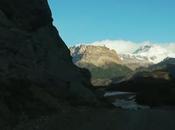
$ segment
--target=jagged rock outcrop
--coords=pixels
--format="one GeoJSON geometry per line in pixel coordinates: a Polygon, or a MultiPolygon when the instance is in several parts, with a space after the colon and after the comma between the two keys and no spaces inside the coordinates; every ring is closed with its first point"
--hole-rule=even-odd
{"type": "Polygon", "coordinates": [[[83,69],[78,68],[72,63],[70,54],[69,50],[66,46],[62,39],[60,38],[56,29],[52,24],[51,12],[48,5],[47,0],[0,0],[0,98],[0,113],[7,118],[14,114],[27,113],[29,116],[32,112],[35,116],[37,111],[43,112],[41,111],[47,110],[51,111],[50,107],[51,108],[59,106],[60,99],[68,99],[72,100],[74,99],[83,101],[92,102],[96,100],[94,95],[87,87],[91,85],[89,80],[90,76],[89,72],[83,69]]]}
{"type": "Polygon", "coordinates": [[[128,67],[124,66],[121,60],[115,50],[112,50],[104,46],[85,45],[81,45],[79,46],[71,47],[70,49],[74,64],[82,68],[86,68],[87,69],[91,72],[92,76],[92,78],[91,80],[94,86],[102,86],[109,85],[112,81],[113,79],[117,80],[118,78],[121,79],[121,77],[124,77],[130,73],[131,73],[131,71],[128,67]]]}
{"type": "Polygon", "coordinates": [[[76,80],[77,77],[81,75],[79,69],[72,64],[70,54],[69,56],[69,51],[59,36],[57,31],[52,24],[52,20],[50,11],[46,1],[40,0],[35,1],[27,0],[15,0],[13,1],[1,0],[0,5],[0,18],[1,16],[0,23],[1,34],[0,36],[1,48],[0,46],[1,56],[0,58],[1,62],[0,66],[1,70],[0,75],[2,79],[7,79],[12,78],[21,79],[21,78],[43,83],[44,82],[50,82],[47,80],[68,80],[66,81],[72,80],[76,80]]]}

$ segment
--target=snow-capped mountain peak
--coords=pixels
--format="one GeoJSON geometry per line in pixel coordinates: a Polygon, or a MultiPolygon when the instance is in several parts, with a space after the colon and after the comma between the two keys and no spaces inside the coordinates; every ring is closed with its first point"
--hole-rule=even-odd
{"type": "Polygon", "coordinates": [[[99,41],[92,43],[84,43],[82,44],[88,45],[101,46],[109,48],[116,51],[118,54],[123,64],[131,68],[131,69],[135,69],[141,67],[146,67],[153,64],[156,64],[162,61],[166,58],[168,57],[173,58],[175,58],[175,43],[155,43],[148,41],[143,42],[139,43],[129,41],[117,40],[112,41],[108,40],[103,40],[105,41],[99,41]]]}
{"type": "Polygon", "coordinates": [[[133,54],[144,53],[142,52],[147,52],[154,46],[150,45],[144,45],[140,47],[135,51],[134,52],[133,54]]]}
{"type": "Polygon", "coordinates": [[[133,53],[127,54],[126,53],[120,54],[120,58],[122,59],[123,63],[127,65],[132,67],[134,69],[141,67],[146,67],[153,64],[156,64],[162,61],[168,57],[173,58],[175,58],[175,53],[174,53],[169,50],[165,49],[166,48],[159,46],[161,45],[149,44],[145,44],[141,46],[136,49],[133,53]]]}
{"type": "Polygon", "coordinates": [[[168,54],[168,51],[162,47],[161,47],[157,45],[144,45],[140,47],[132,54],[136,54],[146,56],[154,56],[158,54],[168,54]]]}
{"type": "Polygon", "coordinates": [[[157,45],[151,45],[148,44],[144,45],[138,48],[133,54],[134,55],[137,57],[143,57],[144,59],[147,58],[148,60],[149,61],[153,63],[158,63],[162,61],[164,59],[169,56],[170,52],[162,47],[157,45]]]}

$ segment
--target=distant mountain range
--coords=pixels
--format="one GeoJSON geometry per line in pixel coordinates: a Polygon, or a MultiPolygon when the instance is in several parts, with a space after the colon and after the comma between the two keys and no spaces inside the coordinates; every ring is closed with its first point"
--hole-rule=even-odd
{"type": "Polygon", "coordinates": [[[72,55],[74,64],[82,68],[86,68],[89,70],[90,70],[92,77],[92,81],[93,85],[97,86],[104,85],[108,85],[111,81],[112,79],[117,78],[125,77],[127,75],[132,72],[129,68],[123,65],[122,61],[116,52],[116,51],[110,49],[106,47],[102,46],[85,45],[81,45],[79,46],[70,48],[71,54],[72,55]]]}
{"type": "Polygon", "coordinates": [[[127,77],[133,75],[134,72],[141,71],[156,68],[160,68],[165,64],[174,62],[174,60],[175,54],[157,45],[145,44],[136,49],[133,53],[122,53],[118,54],[114,49],[110,49],[105,46],[87,45],[83,45],[71,47],[70,49],[74,64],[82,68],[85,68],[89,69],[92,75],[92,80],[95,86],[96,85],[106,85],[112,82],[113,81],[117,81],[127,77]]]}
{"type": "Polygon", "coordinates": [[[146,59],[150,62],[154,63],[158,63],[164,59],[169,56],[169,52],[165,49],[157,45],[143,45],[134,52],[133,51],[133,55],[138,56],[138,58],[142,58],[146,59]]]}
{"type": "Polygon", "coordinates": [[[104,46],[84,45],[74,47],[70,48],[71,54],[73,58],[73,62],[78,66],[83,68],[87,68],[91,72],[92,76],[92,84],[97,87],[107,87],[104,91],[114,92],[135,93],[132,100],[139,104],[148,106],[152,107],[163,106],[168,106],[175,105],[175,61],[174,54],[159,46],[153,45],[146,45],[142,46],[137,49],[132,53],[128,54],[117,54],[117,52],[104,46]]]}
{"type": "Polygon", "coordinates": [[[132,69],[135,69],[141,67],[147,67],[151,65],[156,64],[160,62],[169,57],[175,57],[175,54],[165,49],[164,48],[157,45],[144,45],[142,46],[137,49],[132,53],[128,54],[120,54],[120,58],[123,60],[124,64],[125,64],[132,69]]]}

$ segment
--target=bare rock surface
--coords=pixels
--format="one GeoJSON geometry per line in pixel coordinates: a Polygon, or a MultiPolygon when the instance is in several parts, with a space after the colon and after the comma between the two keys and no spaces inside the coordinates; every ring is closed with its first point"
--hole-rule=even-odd
{"type": "Polygon", "coordinates": [[[2,121],[1,121],[0,125],[12,121],[12,124],[17,121],[19,115],[24,115],[28,118],[32,118],[37,115],[51,113],[62,105],[59,105],[66,100],[71,100],[71,102],[94,102],[96,99],[92,92],[87,88],[91,86],[89,73],[87,70],[76,67],[72,62],[69,50],[59,35],[57,29],[52,24],[52,19],[51,12],[48,5],[47,0],[0,0],[0,113],[2,121]]]}
{"type": "Polygon", "coordinates": [[[116,79],[121,78],[126,76],[130,73],[132,72],[129,68],[125,66],[115,50],[112,50],[104,46],[86,45],[81,45],[79,46],[75,46],[70,48],[71,54],[73,58],[73,63],[79,67],[88,69],[91,73],[92,77],[91,81],[94,86],[105,86],[109,85],[112,81],[114,79],[116,79]]]}
{"type": "Polygon", "coordinates": [[[75,47],[70,48],[71,52],[72,57],[73,55],[73,60],[77,65],[81,64],[79,65],[83,64],[83,62],[90,64],[92,64],[96,66],[104,66],[111,63],[118,64],[122,64],[121,59],[120,59],[115,51],[103,46],[84,45],[79,45],[81,46],[75,47]]]}

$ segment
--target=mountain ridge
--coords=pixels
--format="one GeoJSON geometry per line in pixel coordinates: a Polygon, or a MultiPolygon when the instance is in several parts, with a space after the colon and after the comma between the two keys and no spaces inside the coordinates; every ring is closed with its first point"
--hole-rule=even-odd
{"type": "MultiPolygon", "coordinates": [[[[91,44],[86,44],[89,45],[98,46],[102,46],[112,49],[110,50],[115,50],[118,54],[118,56],[126,66],[133,70],[137,70],[135,69],[142,67],[147,67],[151,65],[156,64],[164,60],[165,58],[170,57],[175,57],[175,53],[172,51],[168,50],[168,49],[161,46],[159,45],[149,43],[151,42],[146,42],[143,44],[139,45],[139,44],[133,48],[134,47],[129,45],[132,43],[128,42],[127,41],[128,47],[124,45],[122,46],[124,47],[119,46],[119,48],[126,50],[123,48],[131,48],[128,50],[134,50],[131,52],[121,52],[116,50],[117,44],[114,46],[113,46],[110,44],[108,44],[109,41],[104,41],[99,42],[95,42],[91,44]]],[[[76,46],[80,46],[82,44],[80,44],[76,46]]],[[[122,41],[120,41],[121,43],[122,45],[122,41]]]]}
{"type": "Polygon", "coordinates": [[[73,62],[78,62],[80,60],[85,60],[80,62],[86,62],[91,63],[97,66],[102,66],[106,64],[106,60],[108,64],[109,63],[112,62],[110,63],[122,64],[121,61],[121,60],[118,56],[117,52],[114,50],[110,50],[109,48],[100,46],[86,45],[79,45],[81,46],[73,47],[70,48],[71,54],[73,58],[73,62]]]}
{"type": "Polygon", "coordinates": [[[92,76],[91,80],[93,84],[93,85],[97,86],[106,85],[110,83],[113,78],[120,78],[132,72],[129,68],[124,65],[123,65],[122,61],[119,57],[115,50],[112,50],[104,46],[85,45],[82,45],[78,46],[70,48],[71,56],[72,54],[73,60],[72,58],[73,63],[79,67],[88,69],[90,71],[92,76]],[[106,81],[106,84],[103,82],[106,81]]]}

